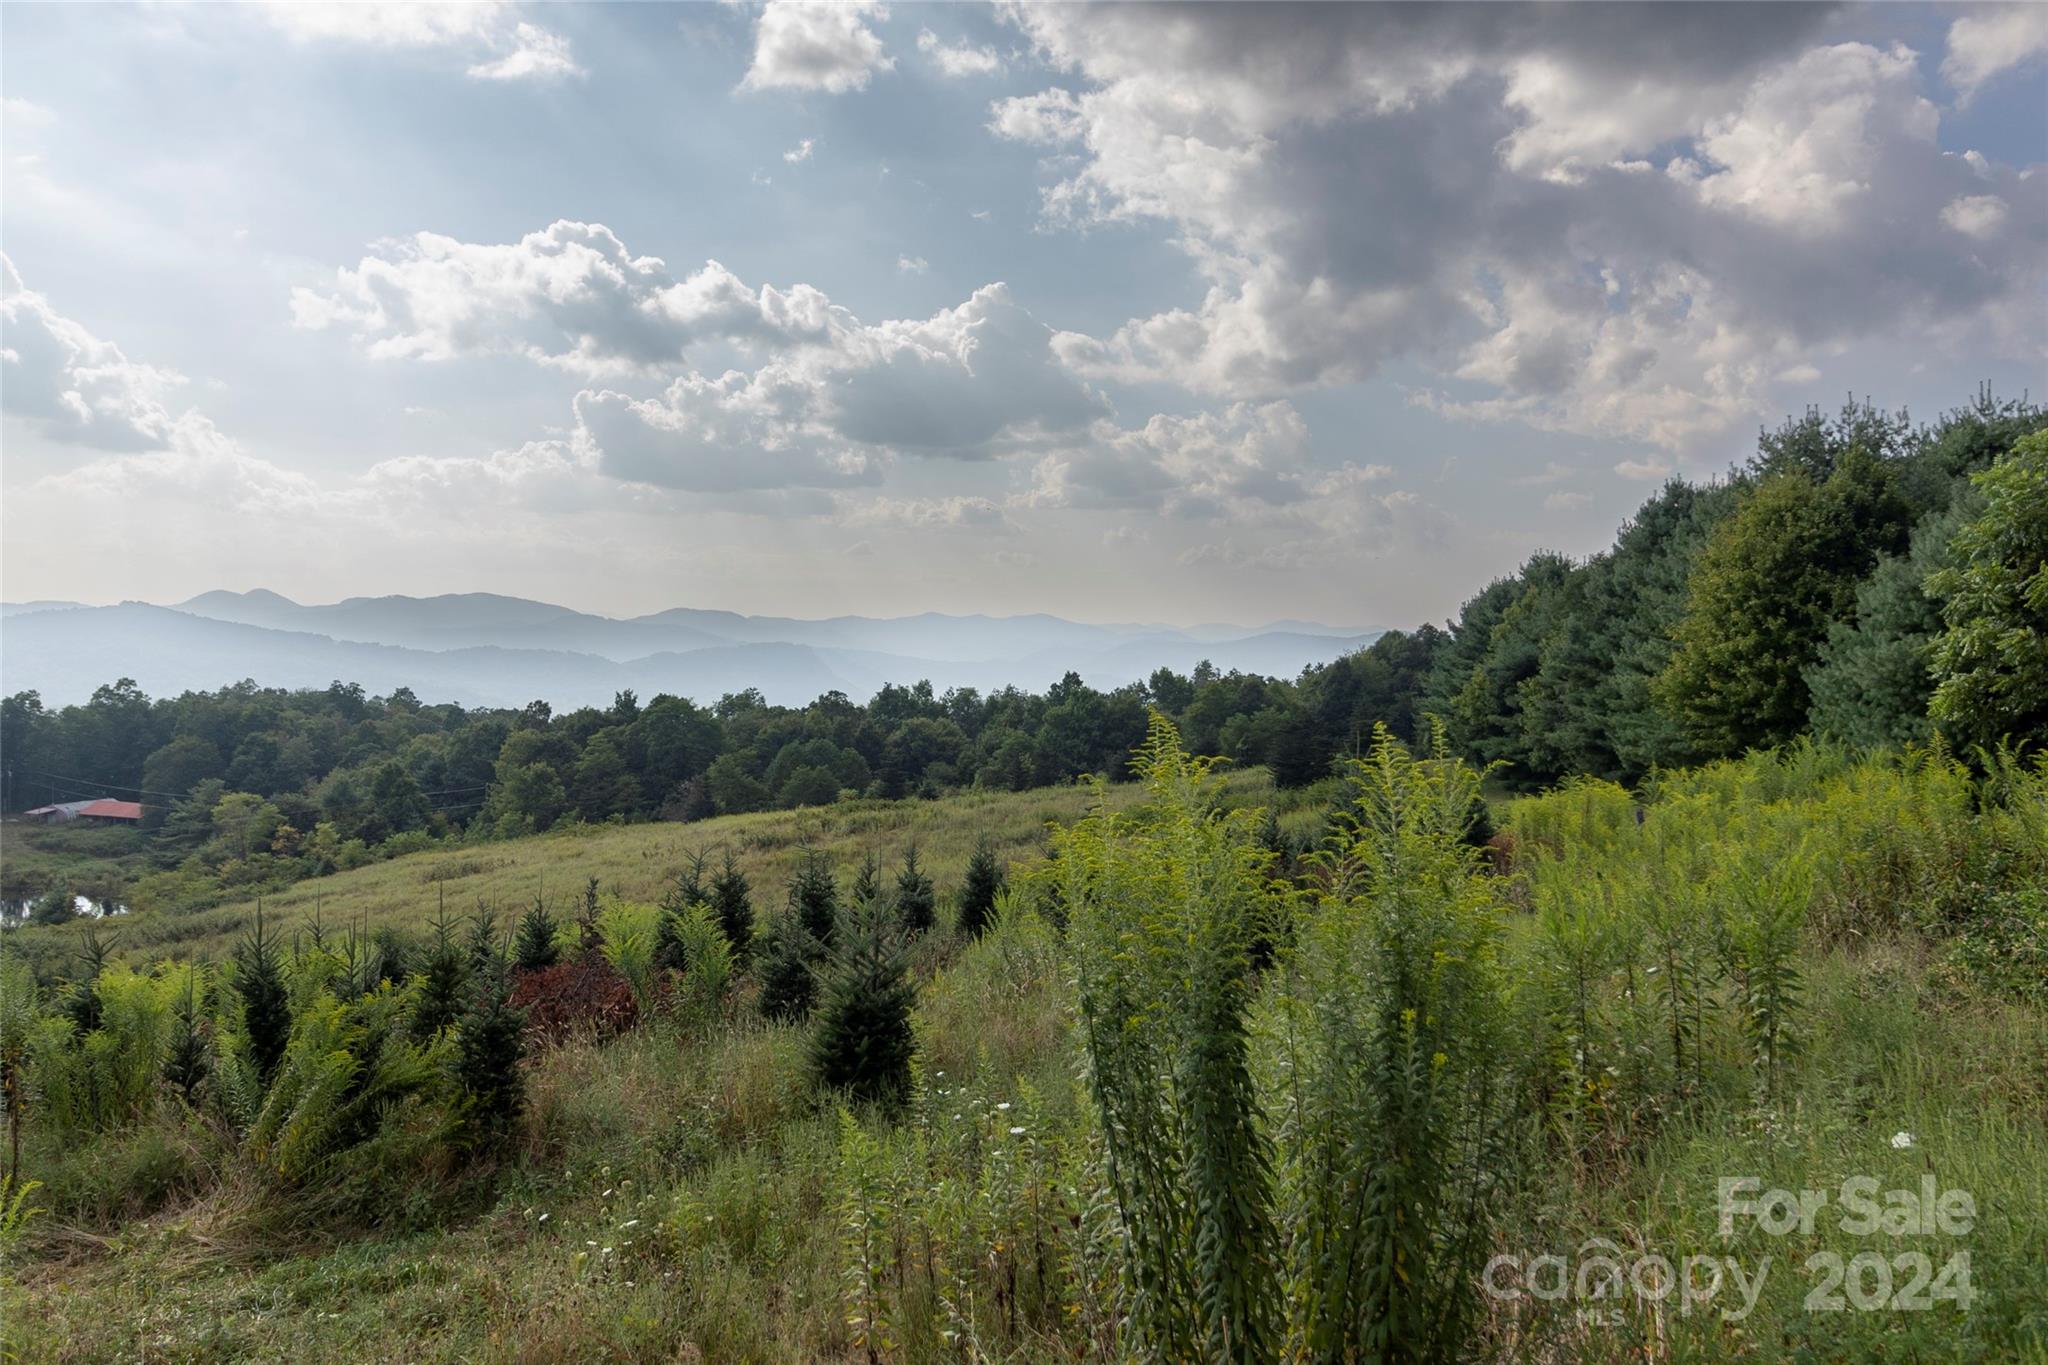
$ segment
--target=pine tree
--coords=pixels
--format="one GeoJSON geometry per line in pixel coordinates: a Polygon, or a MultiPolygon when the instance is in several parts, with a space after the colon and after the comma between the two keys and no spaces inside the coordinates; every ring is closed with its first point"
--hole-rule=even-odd
{"type": "Polygon", "coordinates": [[[522,917],[515,942],[515,957],[517,968],[523,972],[538,972],[554,966],[559,959],[559,950],[555,940],[557,925],[552,915],[546,910],[542,898],[537,895],[532,905],[522,917]]]}
{"type": "Polygon", "coordinates": [[[679,930],[682,915],[693,905],[707,904],[709,899],[704,882],[704,872],[707,859],[704,851],[698,850],[687,855],[686,865],[673,875],[672,884],[661,900],[654,953],[654,964],[657,968],[681,971],[687,968],[685,944],[679,930]]]}
{"type": "Polygon", "coordinates": [[[880,860],[872,848],[864,853],[862,863],[849,886],[847,904],[854,906],[860,906],[881,896],[880,860]]]}
{"type": "Polygon", "coordinates": [[[602,951],[604,936],[599,923],[600,904],[599,879],[593,876],[588,879],[580,900],[580,912],[578,920],[580,949],[586,957],[602,951]]]}
{"type": "Polygon", "coordinates": [[[458,1082],[469,1103],[467,1120],[481,1145],[491,1145],[508,1136],[524,1105],[524,1078],[521,1070],[525,1013],[509,1006],[509,977],[501,959],[493,956],[477,975],[457,1028],[455,1069],[458,1082]]]}
{"type": "Polygon", "coordinates": [[[267,1088],[289,1042],[291,1020],[282,964],[275,939],[267,937],[259,901],[254,934],[243,939],[236,950],[236,988],[241,997],[243,1026],[259,1082],[267,1088]]]}
{"type": "Polygon", "coordinates": [[[82,1036],[99,1028],[101,1021],[101,1003],[97,989],[97,983],[108,957],[113,942],[100,938],[94,926],[88,924],[83,932],[79,954],[83,967],[65,1000],[65,1011],[72,1021],[77,1034],[82,1036]]]}
{"type": "Polygon", "coordinates": [[[908,1096],[911,1082],[910,1066],[915,1046],[910,1020],[916,993],[907,976],[902,934],[883,907],[872,903],[845,916],[821,977],[816,1028],[812,1041],[812,1063],[817,1080],[829,1087],[845,1090],[855,1098],[894,1107],[908,1096]]]}
{"type": "Polygon", "coordinates": [[[471,917],[467,943],[467,970],[473,977],[502,964],[502,954],[495,913],[481,905],[471,917]]]}
{"type": "Polygon", "coordinates": [[[987,926],[993,914],[996,899],[1004,888],[1006,878],[1004,866],[997,859],[988,839],[984,836],[978,842],[968,866],[959,899],[959,928],[962,934],[978,937],[987,926]]]}
{"type": "Polygon", "coordinates": [[[722,865],[711,886],[709,902],[731,946],[736,965],[743,966],[751,955],[753,934],[753,912],[748,881],[738,867],[733,851],[727,846],[722,865]]]}
{"type": "Polygon", "coordinates": [[[373,937],[369,965],[369,984],[373,987],[378,984],[401,984],[410,976],[409,954],[404,938],[391,927],[379,929],[373,937]]]}
{"type": "Polygon", "coordinates": [[[457,1022],[462,1013],[467,974],[461,952],[456,947],[446,916],[436,916],[434,943],[423,970],[410,1029],[415,1039],[425,1041],[457,1022]]]}
{"type": "Polygon", "coordinates": [[[916,844],[908,846],[893,892],[893,907],[898,922],[906,933],[914,936],[929,932],[936,924],[936,895],[933,882],[919,866],[916,844]]]}
{"type": "Polygon", "coordinates": [[[814,849],[806,848],[788,884],[788,906],[790,914],[811,938],[821,945],[829,945],[833,939],[838,911],[837,887],[821,853],[814,849]]]}
{"type": "Polygon", "coordinates": [[[758,971],[761,985],[760,1009],[767,1018],[799,1022],[810,1014],[817,993],[816,966],[825,951],[796,915],[788,914],[778,917],[769,931],[758,971]]]}
{"type": "Polygon", "coordinates": [[[174,1008],[172,1037],[164,1065],[164,1078],[179,1089],[189,1104],[198,1086],[211,1069],[203,1001],[198,990],[200,967],[187,967],[187,989],[174,1008]]]}

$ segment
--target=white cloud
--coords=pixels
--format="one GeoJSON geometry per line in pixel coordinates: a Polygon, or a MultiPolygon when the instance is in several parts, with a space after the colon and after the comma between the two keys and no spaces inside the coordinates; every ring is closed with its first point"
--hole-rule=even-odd
{"type": "Polygon", "coordinates": [[[878,497],[859,501],[842,497],[837,518],[843,525],[914,529],[968,529],[984,534],[1016,534],[1019,529],[1004,509],[990,498],[975,496],[948,496],[932,498],[897,499],[878,497]]]}
{"type": "Polygon", "coordinates": [[[2001,74],[2040,60],[2048,51],[2048,6],[2032,3],[1984,7],[1956,20],[1950,27],[1942,72],[1966,104],[1985,84],[2001,74]]]}
{"type": "Polygon", "coordinates": [[[866,88],[873,72],[893,69],[893,59],[886,56],[881,38],[867,25],[867,20],[887,18],[887,7],[864,0],[849,0],[845,3],[799,3],[795,0],[768,0],[757,21],[755,54],[741,87],[750,90],[789,89],[839,93],[866,88]]]}
{"type": "Polygon", "coordinates": [[[1543,507],[1546,511],[1559,512],[1583,509],[1591,504],[1591,496],[1583,492],[1571,491],[1559,491],[1547,495],[1543,501],[1543,507]]]}
{"type": "Polygon", "coordinates": [[[1900,45],[1885,53],[1865,44],[1848,43],[1809,51],[1760,79],[1747,93],[1738,109],[1708,122],[1697,142],[1701,153],[1720,168],[1700,177],[1694,184],[1706,204],[1746,211],[1792,231],[1833,232],[1870,196],[1886,159],[1903,157],[1914,146],[1933,149],[1939,122],[1937,107],[1917,93],[1918,73],[1914,52],[1900,45]]]}
{"type": "Polygon", "coordinates": [[[944,76],[955,79],[996,74],[1003,69],[1002,59],[992,48],[961,43],[948,45],[929,29],[922,29],[917,40],[918,50],[929,58],[944,76]]]}
{"type": "Polygon", "coordinates": [[[443,361],[470,354],[512,353],[593,379],[674,370],[689,345],[706,338],[786,344],[822,341],[847,321],[817,290],[804,286],[751,289],[715,261],[678,280],[658,257],[634,257],[604,225],[561,221],[510,244],[476,244],[426,232],[380,245],[379,252],[337,272],[330,290],[294,288],[291,301],[296,325],[314,330],[337,326],[355,332],[374,358],[443,361]]]}
{"type": "Polygon", "coordinates": [[[1556,461],[1548,461],[1539,472],[1514,478],[1511,482],[1517,486],[1534,487],[1557,483],[1575,476],[1579,471],[1572,467],[1556,461]]]}
{"type": "Polygon", "coordinates": [[[2048,178],[1942,152],[1912,53],[1855,43],[1807,46],[1820,14],[1802,7],[1752,7],[1737,26],[1711,7],[1088,7],[1056,6],[1007,11],[1065,83],[990,106],[996,135],[1055,149],[1042,205],[1047,224],[1161,223],[1202,276],[1200,295],[1097,336],[1062,332],[1055,348],[1080,374],[1125,382],[1162,382],[1238,400],[1363,381],[1401,357],[1481,391],[1417,398],[1445,415],[1687,448],[1756,420],[1773,377],[1813,352],[1886,336],[2032,355],[2020,309],[2048,275],[2045,243],[2004,233],[1960,259],[1940,213],[1961,194],[1998,195],[2017,217],[2048,210],[2048,178]]]}
{"type": "Polygon", "coordinates": [[[885,463],[902,456],[986,459],[1033,449],[1107,415],[1107,403],[1059,364],[1050,347],[1050,332],[1015,303],[1004,285],[985,286],[961,304],[924,319],[860,324],[838,313],[828,340],[781,350],[755,371],[681,375],[656,399],[642,400],[615,393],[584,393],[578,404],[580,424],[590,431],[607,469],[647,482],[682,487],[826,487],[877,480],[885,463]]]}
{"type": "Polygon", "coordinates": [[[186,381],[175,371],[130,360],[117,345],[96,336],[82,324],[59,314],[44,295],[26,288],[10,258],[0,254],[0,405],[56,440],[108,451],[164,450],[180,439],[199,441],[211,426],[193,412],[175,416],[168,405],[170,393],[186,381]]]}
{"type": "Polygon", "coordinates": [[[311,0],[268,0],[258,8],[270,23],[296,40],[342,42],[386,49],[447,50],[474,55],[466,74],[484,80],[554,79],[582,74],[566,38],[519,18],[515,6],[500,0],[477,0],[473,3],[318,3],[311,0]]]}
{"type": "Polygon", "coordinates": [[[929,271],[929,263],[923,257],[900,255],[897,262],[898,273],[911,274],[923,274],[929,271]]]}
{"type": "Polygon", "coordinates": [[[516,24],[512,49],[491,61],[474,64],[467,69],[473,78],[495,80],[548,79],[584,74],[573,58],[567,39],[525,22],[516,24]]]}
{"type": "Polygon", "coordinates": [[[48,126],[56,122],[56,114],[46,107],[24,98],[9,96],[0,101],[0,121],[15,128],[48,126]]]}
{"type": "Polygon", "coordinates": [[[814,150],[814,140],[810,138],[803,138],[796,147],[784,152],[782,159],[787,163],[796,164],[809,160],[814,150]]]}
{"type": "Polygon", "coordinates": [[[1667,479],[1673,472],[1673,466],[1667,461],[1654,458],[1637,460],[1624,460],[1614,464],[1614,472],[1624,478],[1637,481],[1649,481],[1667,479]]]}
{"type": "Polygon", "coordinates": [[[1992,238],[2004,227],[2009,215],[2009,205],[1997,195],[1973,195],[1959,197],[1951,202],[1942,210],[1941,219],[1949,227],[1968,236],[1980,238],[1992,238]]]}

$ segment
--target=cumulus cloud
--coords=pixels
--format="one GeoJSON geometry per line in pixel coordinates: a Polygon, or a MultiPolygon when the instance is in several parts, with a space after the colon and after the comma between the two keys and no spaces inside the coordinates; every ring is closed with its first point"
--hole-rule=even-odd
{"type": "Polygon", "coordinates": [[[305,0],[267,0],[259,9],[274,26],[299,41],[333,41],[387,49],[442,49],[474,56],[466,74],[480,80],[547,80],[583,74],[566,38],[518,17],[515,6],[498,0],[476,0],[472,3],[316,3],[305,0]]]}
{"type": "Polygon", "coordinates": [[[515,26],[511,48],[496,58],[471,65],[467,72],[472,78],[501,81],[558,78],[583,74],[573,57],[569,42],[564,38],[526,22],[520,22],[515,26]]]}
{"type": "Polygon", "coordinates": [[[1125,429],[1106,419],[1036,459],[1029,487],[1014,498],[1018,506],[1139,511],[1188,522],[1228,525],[1308,538],[1329,549],[1351,529],[1385,528],[1412,496],[1388,486],[1394,472],[1385,465],[1348,462],[1333,468],[1314,461],[1306,422],[1292,404],[1283,400],[1262,404],[1243,403],[1190,415],[1157,414],[1139,427],[1125,429]]]}
{"type": "MultiPolygon", "coordinates": [[[[1363,380],[1405,357],[1479,389],[1417,396],[1443,414],[1683,447],[1752,419],[1770,378],[1818,349],[1883,335],[2027,343],[2022,309],[2048,271],[2048,247],[2038,234],[1988,233],[1964,256],[1942,211],[1962,196],[1996,196],[2027,222],[2048,215],[2048,178],[1942,152],[1912,53],[1855,43],[1810,45],[1824,14],[1811,6],[1755,8],[1734,25],[1712,7],[1271,7],[1215,6],[1036,7],[1009,12],[1061,83],[990,106],[997,135],[1054,149],[1042,208],[1048,223],[1163,222],[1204,279],[1200,296],[1099,335],[1061,334],[1054,345],[1076,372],[1109,380],[1172,382],[1239,401],[1363,380]]],[[[1948,216],[1986,230],[1991,213],[1973,205],[1948,216]]]]}
{"type": "Polygon", "coordinates": [[[893,69],[893,59],[886,56],[881,38],[868,26],[868,21],[887,18],[886,6],[864,0],[849,0],[845,3],[801,3],[796,0],[769,0],[756,21],[754,58],[741,84],[747,90],[794,89],[839,93],[866,88],[874,72],[893,69]]]}
{"type": "Polygon", "coordinates": [[[1002,59],[992,48],[964,43],[947,44],[930,29],[922,29],[917,40],[917,47],[945,76],[956,79],[995,74],[1003,69],[1002,59]]]}
{"type": "Polygon", "coordinates": [[[186,381],[174,371],[130,360],[117,345],[96,336],[81,323],[59,314],[43,294],[27,289],[10,258],[0,254],[0,377],[0,408],[26,420],[54,439],[91,448],[119,451],[163,450],[179,439],[197,440],[204,436],[205,419],[194,414],[174,415],[168,404],[170,394],[186,381]]]}
{"type": "Polygon", "coordinates": [[[608,471],[658,484],[688,488],[821,487],[876,481],[888,460],[909,456],[978,460],[1027,451],[1085,426],[1108,412],[1106,401],[1059,364],[1050,347],[1050,332],[1015,303],[1005,285],[979,289],[966,302],[923,319],[837,326],[828,343],[782,350],[752,372],[732,370],[715,377],[693,371],[676,379],[655,400],[586,391],[578,400],[579,425],[589,431],[608,471]]]}
{"type": "Polygon", "coordinates": [[[787,163],[796,164],[809,160],[814,150],[814,140],[810,138],[804,138],[793,148],[783,153],[783,160],[787,163]]]}
{"type": "Polygon", "coordinates": [[[376,358],[442,361],[465,355],[509,352],[592,379],[672,369],[682,361],[687,347],[706,338],[791,344],[823,340],[846,321],[819,291],[808,287],[750,289],[714,260],[678,279],[658,257],[635,256],[603,225],[561,221],[510,244],[467,243],[431,232],[384,244],[354,267],[339,269],[329,289],[295,288],[291,296],[294,321],[305,329],[350,329],[376,358]]]}
{"type": "Polygon", "coordinates": [[[1992,238],[2003,228],[2009,215],[2009,205],[1997,195],[1969,195],[1955,198],[1942,210],[1941,219],[1947,226],[1965,235],[1980,238],[1992,238]]]}
{"type": "Polygon", "coordinates": [[[904,255],[900,255],[897,262],[897,268],[900,273],[909,274],[923,274],[929,271],[929,263],[923,257],[904,255]]]}
{"type": "Polygon", "coordinates": [[[878,497],[860,501],[842,499],[837,518],[847,526],[916,529],[963,529],[985,534],[1015,535],[1020,529],[1002,506],[989,498],[977,496],[947,496],[930,498],[897,499],[878,497]]]}
{"type": "Polygon", "coordinates": [[[1986,84],[2003,73],[2040,62],[2048,52],[2048,8],[2038,4],[2011,4],[1980,8],[1954,21],[1949,30],[1942,74],[1957,91],[1966,103],[1986,84]]]}

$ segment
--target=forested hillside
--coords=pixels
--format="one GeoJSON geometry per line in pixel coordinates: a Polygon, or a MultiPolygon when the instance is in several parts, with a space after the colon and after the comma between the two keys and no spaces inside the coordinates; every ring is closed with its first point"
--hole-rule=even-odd
{"type": "Polygon", "coordinates": [[[1815,410],[1761,435],[1755,455],[1706,486],[1671,480],[1622,528],[1612,548],[1581,563],[1547,552],[1471,597],[1453,623],[1385,634],[1368,648],[1290,679],[1160,668],[1146,684],[1099,692],[1072,673],[1042,694],[890,684],[864,703],[832,692],[801,708],[772,706],[745,690],[706,708],[673,696],[618,695],[610,708],[483,710],[424,703],[405,688],[378,698],[342,681],[322,691],[287,692],[250,683],[153,701],[124,680],[102,687],[88,704],[47,711],[32,692],[0,702],[8,812],[59,800],[114,796],[142,801],[147,833],[85,887],[58,886],[45,859],[15,859],[0,896],[67,914],[72,890],[137,906],[198,905],[445,841],[514,837],[570,821],[675,820],[972,788],[1017,791],[1102,772],[1117,780],[1154,707],[1177,723],[1194,751],[1268,767],[1283,788],[1313,783],[1383,723],[1403,742],[1421,739],[1425,714],[1443,719],[1451,748],[1521,790],[1580,774],[1633,782],[1655,769],[1727,757],[1809,733],[1868,747],[1942,736],[1959,750],[2048,739],[2048,612],[2041,569],[2048,550],[2048,419],[2036,405],[1986,394],[1926,425],[1853,401],[1832,417],[1815,410]]]}

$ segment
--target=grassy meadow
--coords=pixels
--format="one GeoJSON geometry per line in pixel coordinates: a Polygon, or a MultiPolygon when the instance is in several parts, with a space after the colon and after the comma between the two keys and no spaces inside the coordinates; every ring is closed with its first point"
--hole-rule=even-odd
{"type": "MultiPolygon", "coordinates": [[[[750,883],[763,940],[808,846],[845,880],[870,848],[888,878],[913,839],[940,889],[940,924],[904,950],[916,1054],[899,1104],[851,1104],[815,1077],[818,1022],[763,1017],[760,956],[706,998],[676,992],[625,1029],[528,1045],[517,1121],[487,1150],[448,1137],[457,1100],[405,1098],[346,1146],[294,1171],[229,1093],[245,1046],[230,984],[216,987],[207,1030],[214,1071],[185,1096],[150,1072],[118,1115],[56,1117],[66,1060],[120,1027],[174,1057],[176,1029],[120,1010],[184,978],[154,962],[229,961],[253,905],[121,921],[97,1035],[48,1024],[31,1053],[22,1165],[39,1215],[9,1219],[0,1338],[20,1361],[1037,1361],[1134,1358],[1349,1359],[1371,1331],[1390,1358],[1597,1361],[2048,1359],[2048,773],[2010,769],[1988,782],[1937,755],[1868,758],[1807,746],[1621,787],[1591,781],[1490,804],[1496,834],[1482,851],[1467,836],[1477,775],[1448,764],[1370,762],[1290,803],[1276,835],[1256,811],[1273,793],[1257,771],[1220,779],[1169,763],[1147,783],[1081,788],[575,831],[405,857],[299,886],[264,907],[288,943],[295,1031],[340,999],[333,963],[307,944],[312,928],[424,932],[438,905],[516,914],[538,893],[567,907],[591,877],[621,903],[659,900],[690,849],[731,845],[750,883]],[[1967,1228],[1849,1231],[1839,1189],[1854,1176],[1881,1190],[1968,1190],[1967,1228]],[[1718,1181],[1748,1176],[1759,1188],[1829,1192],[1813,1223],[1776,1236],[1749,1215],[1721,1234],[1718,1181]],[[1003,912],[978,938],[950,926],[950,903],[983,836],[1010,868],[1003,912]],[[1737,1266],[1756,1292],[1600,1293],[1655,1254],[1676,1267],[1737,1266]],[[1937,1274],[1967,1252],[1969,1300],[1898,1306],[1919,1255],[1937,1274]],[[1258,1292],[1256,1344],[1204,1296],[1225,1284],[1258,1292]],[[1247,1160],[1237,1213],[1204,1202],[1202,1172],[1247,1160]],[[1813,1255],[1856,1264],[1830,1308],[1813,1255]],[[1231,1217],[1238,1261],[1190,1250],[1231,1217]],[[1559,1257],[1565,1294],[1542,1296],[1542,1256],[1559,1257]],[[1382,1190],[1403,1216],[1371,1215],[1382,1190]]],[[[55,971],[77,928],[12,931],[28,960],[55,971]]],[[[417,1009],[419,975],[356,1000],[417,1009]]]]}

